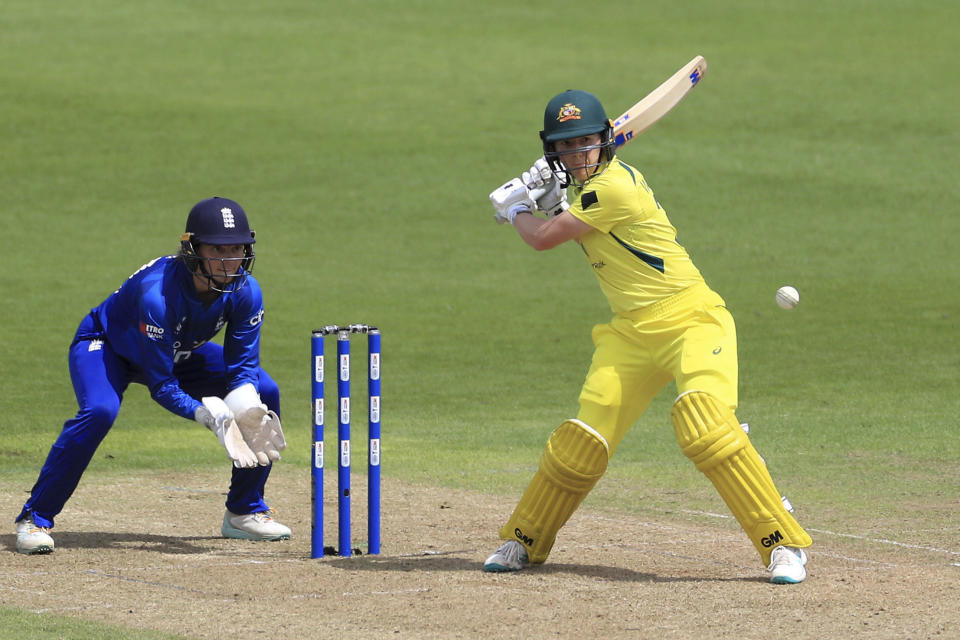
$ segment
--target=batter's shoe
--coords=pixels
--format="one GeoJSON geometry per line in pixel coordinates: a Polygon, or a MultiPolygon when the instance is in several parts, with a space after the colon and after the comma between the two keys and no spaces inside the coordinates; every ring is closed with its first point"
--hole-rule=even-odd
{"type": "Polygon", "coordinates": [[[484,572],[509,572],[521,570],[530,566],[527,551],[518,541],[513,540],[509,540],[502,545],[491,555],[486,560],[483,566],[484,572]]]}
{"type": "Polygon", "coordinates": [[[16,529],[17,537],[16,548],[19,553],[26,554],[47,554],[54,552],[54,541],[50,535],[50,529],[36,525],[33,521],[32,516],[29,514],[16,523],[16,529]]]}
{"type": "Polygon", "coordinates": [[[224,537],[238,539],[265,541],[287,540],[291,538],[291,530],[286,526],[273,520],[268,511],[239,515],[226,511],[222,525],[221,532],[224,537]]]}
{"type": "Polygon", "coordinates": [[[807,562],[807,556],[802,549],[782,545],[775,548],[771,555],[771,562],[767,569],[771,574],[770,582],[777,584],[797,584],[803,582],[806,577],[805,566],[807,562]]]}

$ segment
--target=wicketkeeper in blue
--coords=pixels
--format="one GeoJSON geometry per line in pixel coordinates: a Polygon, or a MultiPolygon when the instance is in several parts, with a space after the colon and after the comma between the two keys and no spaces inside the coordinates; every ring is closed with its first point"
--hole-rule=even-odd
{"type": "Polygon", "coordinates": [[[272,464],[286,445],[281,426],[278,384],[259,365],[260,330],[264,315],[261,289],[253,274],[255,235],[240,204],[232,200],[215,196],[197,203],[190,211],[178,254],[158,258],[143,266],[82,320],[69,350],[69,368],[79,408],[75,417],[66,421],[20,514],[16,517],[17,551],[27,554],[49,553],[54,550],[51,528],[118,414],[124,393],[130,383],[144,384],[157,404],[178,415],[201,423],[215,433],[234,465],[221,532],[225,537],[255,540],[278,540],[290,538],[291,529],[273,520],[263,492],[272,464]],[[209,341],[225,327],[223,346],[209,341]]]}

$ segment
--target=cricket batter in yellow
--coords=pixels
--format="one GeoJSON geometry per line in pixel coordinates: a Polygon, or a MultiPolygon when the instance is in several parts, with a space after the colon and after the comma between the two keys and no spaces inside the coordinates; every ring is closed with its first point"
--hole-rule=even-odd
{"type": "Polygon", "coordinates": [[[571,241],[578,243],[613,311],[612,321],[593,327],[594,355],[579,397],[578,417],[566,420],[550,435],[535,475],[499,536],[506,542],[483,563],[485,572],[515,571],[546,561],[559,530],[602,476],[618,444],[664,386],[674,380],[679,392],[670,415],[681,451],[710,479],[760,554],[773,583],[801,583],[806,577],[806,548],[813,542],[786,508],[766,468],[734,413],[737,407],[737,346],[734,320],[719,295],[711,290],[677,238],[677,234],[640,171],[616,158],[612,126],[601,103],[589,92],[568,90],[548,101],[541,138],[545,154],[521,178],[530,191],[495,206],[497,222],[512,224],[524,241],[536,250],[546,250],[571,241]],[[533,215],[533,209],[546,213],[546,218],[533,215]]]}

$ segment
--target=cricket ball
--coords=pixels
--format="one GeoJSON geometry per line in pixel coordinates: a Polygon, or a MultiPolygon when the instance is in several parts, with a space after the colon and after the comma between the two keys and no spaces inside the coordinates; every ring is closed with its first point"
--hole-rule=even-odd
{"type": "Polygon", "coordinates": [[[793,309],[798,305],[800,298],[799,293],[796,288],[789,286],[783,286],[777,290],[775,299],[777,304],[782,308],[788,310],[793,309]]]}

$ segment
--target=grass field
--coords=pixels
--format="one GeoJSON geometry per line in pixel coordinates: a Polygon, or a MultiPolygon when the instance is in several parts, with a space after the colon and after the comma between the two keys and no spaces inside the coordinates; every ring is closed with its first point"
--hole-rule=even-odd
{"type": "MultiPolygon", "coordinates": [[[[591,352],[590,327],[611,315],[576,247],[537,254],[493,220],[486,194],[538,158],[542,108],[553,94],[570,87],[591,90],[617,115],[698,53],[710,61],[706,79],[674,112],[620,154],[642,170],[708,282],[724,296],[739,325],[741,417],[808,528],[923,543],[934,537],[956,550],[960,451],[960,325],[956,151],[960,142],[960,89],[949,61],[960,7],[953,1],[726,2],[482,3],[462,1],[133,3],[101,0],[76,4],[9,0],[0,19],[4,64],[0,66],[0,216],[7,233],[0,315],[3,354],[0,480],[28,490],[62,424],[76,409],[65,361],[67,345],[81,317],[146,260],[173,251],[190,205],[215,193],[241,201],[258,233],[256,273],[267,299],[262,362],[281,385],[289,447],[282,464],[308,467],[309,330],[325,323],[370,322],[384,334],[384,473],[412,482],[480,490],[515,501],[534,468],[548,431],[576,412],[576,398],[591,352]],[[775,307],[773,294],[782,283],[797,286],[803,299],[793,313],[775,307]]],[[[673,390],[665,391],[627,438],[588,504],[657,516],[724,509],[714,490],[679,453],[667,418],[673,390]]],[[[132,387],[117,423],[83,479],[148,469],[205,469],[223,465],[223,454],[206,431],[160,410],[141,387],[132,387]]],[[[0,610],[1,629],[18,627],[29,613],[0,610]]]]}

